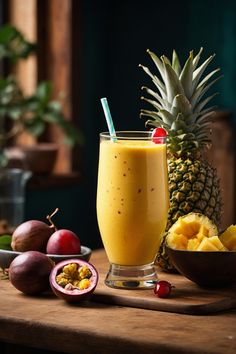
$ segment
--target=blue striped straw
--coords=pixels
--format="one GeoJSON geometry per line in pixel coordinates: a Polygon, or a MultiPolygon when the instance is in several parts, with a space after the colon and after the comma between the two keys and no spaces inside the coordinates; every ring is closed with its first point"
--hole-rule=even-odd
{"type": "Polygon", "coordinates": [[[101,102],[105,116],[108,127],[109,133],[111,137],[112,140],[114,141],[118,140],[116,138],[116,134],[112,118],[111,114],[107,100],[107,98],[103,98],[102,97],[101,102]]]}

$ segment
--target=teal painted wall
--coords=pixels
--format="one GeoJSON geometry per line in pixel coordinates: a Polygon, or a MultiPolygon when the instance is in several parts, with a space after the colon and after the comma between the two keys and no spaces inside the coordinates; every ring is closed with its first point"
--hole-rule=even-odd
{"type": "Polygon", "coordinates": [[[82,184],[69,187],[42,189],[27,189],[26,194],[25,210],[26,220],[37,219],[48,222],[46,218],[48,214],[50,215],[57,207],[59,210],[52,220],[59,229],[63,228],[72,230],[79,236],[82,244],[92,248],[98,248],[101,244],[100,237],[96,226],[95,197],[86,192],[88,187],[82,184]]]}

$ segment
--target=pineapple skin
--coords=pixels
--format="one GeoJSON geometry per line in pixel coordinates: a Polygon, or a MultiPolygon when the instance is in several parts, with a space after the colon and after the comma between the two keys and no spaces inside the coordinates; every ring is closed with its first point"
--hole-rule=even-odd
{"type": "Polygon", "coordinates": [[[163,237],[156,259],[156,264],[161,267],[163,271],[170,272],[174,272],[176,271],[168,256],[165,248],[167,232],[173,224],[177,221],[179,217],[183,216],[191,212],[199,213],[206,216],[218,226],[220,222],[221,216],[222,203],[220,191],[220,183],[218,178],[216,169],[211,166],[207,161],[200,159],[194,159],[170,158],[168,160],[169,182],[170,204],[168,220],[166,231],[163,237]]]}
{"type": "Polygon", "coordinates": [[[208,162],[204,160],[178,159],[173,158],[168,160],[169,181],[170,205],[167,229],[169,229],[171,225],[177,221],[179,217],[192,212],[200,213],[206,216],[218,226],[221,218],[221,212],[222,202],[220,192],[220,184],[216,169],[211,166],[208,162]]]}

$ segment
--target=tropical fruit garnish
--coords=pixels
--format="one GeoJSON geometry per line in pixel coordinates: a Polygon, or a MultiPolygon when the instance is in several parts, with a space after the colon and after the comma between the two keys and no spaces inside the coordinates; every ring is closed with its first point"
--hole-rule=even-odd
{"type": "MultiPolygon", "coordinates": [[[[145,102],[151,105],[152,109],[141,109],[140,117],[148,117],[145,123],[148,128],[153,129],[160,127],[166,130],[167,134],[168,165],[169,175],[170,206],[166,234],[170,228],[180,217],[192,212],[203,214],[219,226],[221,217],[221,191],[216,169],[212,167],[204,157],[203,151],[211,145],[211,140],[209,134],[215,107],[211,105],[207,107],[210,101],[215,97],[216,93],[210,93],[210,88],[221,78],[218,74],[220,69],[216,68],[207,73],[206,71],[214,58],[214,54],[210,56],[200,64],[203,48],[195,55],[191,50],[186,61],[182,66],[175,50],[170,59],[163,55],[159,58],[156,54],[149,50],[147,52],[153,61],[155,72],[151,72],[147,66],[139,65],[151,79],[153,88],[141,87],[149,97],[141,97],[145,102]]],[[[166,241],[164,236],[157,258],[158,265],[165,271],[173,271],[174,267],[165,250],[166,241]]],[[[197,246],[192,244],[191,248],[197,246]]]]}
{"type": "Polygon", "coordinates": [[[230,251],[236,251],[236,225],[230,225],[219,237],[220,240],[225,247],[230,251]]]}
{"type": "Polygon", "coordinates": [[[227,249],[218,236],[218,230],[216,225],[206,216],[202,214],[198,213],[191,213],[179,218],[172,226],[169,230],[166,238],[166,242],[167,246],[174,249],[194,251],[226,251],[227,249]]]}
{"type": "Polygon", "coordinates": [[[163,280],[159,280],[155,285],[154,291],[155,295],[156,295],[160,298],[165,298],[169,297],[170,294],[173,287],[170,282],[163,280]]]}
{"type": "Polygon", "coordinates": [[[157,144],[161,144],[164,143],[166,136],[167,135],[165,130],[163,128],[159,127],[160,128],[155,128],[152,132],[152,141],[157,144]]]}

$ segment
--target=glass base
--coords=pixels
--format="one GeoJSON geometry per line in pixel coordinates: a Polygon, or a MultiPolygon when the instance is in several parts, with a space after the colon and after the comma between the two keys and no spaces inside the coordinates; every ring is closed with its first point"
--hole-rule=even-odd
{"type": "Polygon", "coordinates": [[[154,263],[149,264],[140,266],[125,266],[114,264],[110,264],[110,268],[105,280],[105,284],[110,287],[114,288],[127,289],[143,289],[154,288],[158,278],[156,270],[154,263]]]}

